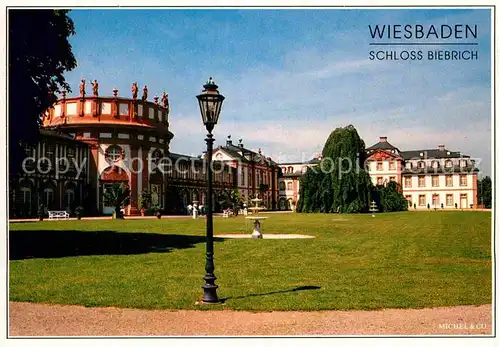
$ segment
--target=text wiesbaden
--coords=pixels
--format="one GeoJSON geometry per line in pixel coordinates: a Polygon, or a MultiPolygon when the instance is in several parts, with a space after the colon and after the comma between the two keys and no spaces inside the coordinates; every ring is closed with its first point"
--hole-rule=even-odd
{"type": "Polygon", "coordinates": [[[470,25],[458,24],[450,25],[446,24],[436,25],[428,25],[424,26],[419,24],[415,25],[408,24],[404,25],[377,25],[369,25],[370,34],[372,39],[385,39],[408,40],[449,39],[459,40],[464,39],[477,39],[478,31],[477,25],[470,25]]]}

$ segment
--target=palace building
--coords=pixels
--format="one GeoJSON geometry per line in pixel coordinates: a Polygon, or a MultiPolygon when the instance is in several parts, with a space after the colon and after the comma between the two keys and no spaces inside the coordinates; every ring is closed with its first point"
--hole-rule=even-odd
{"type": "MultiPolygon", "coordinates": [[[[65,210],[73,212],[77,206],[83,206],[87,215],[112,214],[113,206],[106,206],[104,195],[106,189],[115,184],[127,184],[131,189],[130,203],[125,209],[125,215],[139,214],[139,199],[143,191],[150,192],[152,203],[167,213],[186,213],[187,206],[195,201],[205,206],[207,198],[206,166],[205,153],[196,157],[170,152],[170,143],[174,136],[169,127],[170,108],[167,93],[148,101],[148,90],[144,85],[142,98],[138,99],[138,84],[133,82],[131,98],[119,96],[116,87],[112,96],[100,96],[97,81],[92,82],[92,95],[86,95],[86,81],[82,79],[79,96],[67,98],[65,91],[57,102],[42,115],[41,139],[35,148],[26,146],[27,157],[19,174],[9,182],[9,212],[11,216],[35,216],[40,202],[49,210],[65,210]]],[[[474,161],[468,156],[446,149],[443,144],[434,149],[402,151],[388,142],[386,137],[380,137],[379,142],[366,149],[367,159],[365,164],[375,186],[395,180],[399,185],[410,206],[416,209],[429,208],[468,208],[477,206],[477,171],[474,161]]],[[[234,145],[229,134],[225,144],[215,148],[212,153],[214,173],[212,207],[219,209],[217,195],[223,191],[236,189],[246,202],[257,195],[268,209],[294,209],[300,196],[300,178],[308,168],[320,164],[321,156],[303,163],[277,163],[264,155],[260,149],[256,152],[244,147],[241,139],[234,145]]]]}
{"type": "MultiPolygon", "coordinates": [[[[468,208],[477,208],[477,175],[479,170],[475,167],[475,161],[470,156],[446,149],[444,145],[440,145],[435,149],[429,149],[402,151],[388,142],[386,137],[380,137],[379,142],[366,149],[367,158],[365,164],[374,185],[384,185],[392,181],[397,182],[401,188],[403,194],[407,200],[409,208],[420,209],[437,208],[441,209],[468,208]]],[[[283,173],[279,180],[280,194],[279,209],[293,209],[299,198],[300,184],[300,178],[306,171],[308,167],[319,164],[320,158],[318,157],[306,162],[286,163],[279,164],[283,173]]]]}
{"type": "MultiPolygon", "coordinates": [[[[34,216],[40,203],[44,204],[48,210],[66,210],[72,212],[76,206],[83,205],[86,215],[111,214],[114,207],[105,205],[104,192],[110,185],[126,183],[131,189],[130,203],[125,209],[125,215],[139,214],[139,199],[143,191],[150,191],[152,203],[162,208],[165,213],[186,213],[186,207],[194,201],[205,204],[207,198],[206,163],[203,155],[195,157],[169,152],[170,142],[174,136],[169,127],[169,107],[168,95],[164,92],[160,101],[156,95],[153,102],[148,101],[148,89],[144,86],[142,98],[138,99],[138,84],[133,82],[131,98],[119,96],[117,88],[113,90],[113,96],[100,96],[97,81],[92,82],[92,95],[86,95],[86,81],[82,80],[80,87],[80,96],[66,98],[66,93],[49,109],[42,116],[41,140],[36,149],[27,148],[31,162],[11,184],[10,191],[11,216],[34,216]],[[60,176],[59,161],[68,162],[71,167],[60,176]],[[51,171],[44,167],[45,158],[53,161],[51,171]],[[80,168],[78,177],[74,167],[80,168]],[[35,165],[41,161],[43,165],[35,165]]],[[[268,208],[274,208],[278,199],[277,183],[279,167],[269,158],[243,147],[243,143],[233,146],[229,138],[225,146],[220,146],[213,151],[213,207],[218,208],[217,194],[226,189],[237,189],[244,198],[260,195],[268,208]]]]}
{"type": "Polygon", "coordinates": [[[475,165],[475,161],[470,156],[446,149],[444,145],[439,145],[437,149],[428,149],[401,151],[387,141],[387,137],[380,137],[379,142],[366,149],[367,155],[367,166],[374,185],[380,185],[394,180],[401,186],[403,194],[408,201],[409,206],[415,209],[434,208],[450,209],[455,208],[477,208],[477,178],[478,170],[475,165]]]}
{"type": "Polygon", "coordinates": [[[262,205],[270,209],[276,209],[276,205],[278,200],[278,184],[279,168],[278,164],[269,157],[263,155],[260,148],[257,153],[244,147],[241,138],[237,145],[233,145],[230,134],[224,146],[220,146],[213,150],[213,160],[224,163],[234,168],[235,172],[234,185],[238,190],[243,199],[249,200],[252,197],[258,196],[262,200],[262,205]]]}
{"type": "Polygon", "coordinates": [[[43,116],[42,123],[43,129],[57,129],[88,145],[90,152],[88,186],[89,201],[95,202],[89,205],[90,213],[112,213],[113,207],[104,205],[103,193],[106,188],[117,183],[127,183],[131,190],[131,202],[126,214],[138,214],[138,199],[142,190],[153,188],[157,191],[159,201],[165,201],[165,177],[156,173],[154,165],[145,165],[153,162],[153,158],[168,156],[169,144],[174,135],[169,130],[168,118],[169,114],[168,95],[163,93],[161,105],[156,95],[153,103],[147,100],[148,89],[144,86],[142,99],[137,99],[137,83],[132,84],[132,98],[118,97],[118,90],[114,88],[112,97],[99,96],[97,81],[92,82],[93,96],[86,95],[84,79],[80,86],[80,96],[67,98],[63,91],[62,96],[43,116]]]}
{"type": "Polygon", "coordinates": [[[34,147],[25,144],[26,158],[22,164],[23,168],[17,176],[9,182],[9,216],[16,217],[24,217],[36,215],[39,203],[43,203],[46,209],[64,209],[69,208],[73,209],[79,205],[86,204],[89,174],[89,149],[87,144],[76,140],[67,134],[55,131],[41,130],[39,143],[34,147]],[[58,160],[63,157],[67,160],[58,160]]]}

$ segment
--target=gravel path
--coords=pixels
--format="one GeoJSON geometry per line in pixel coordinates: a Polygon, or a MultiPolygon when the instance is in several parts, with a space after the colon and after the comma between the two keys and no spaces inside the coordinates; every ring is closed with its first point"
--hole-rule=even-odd
{"type": "Polygon", "coordinates": [[[88,308],[80,306],[54,305],[14,302],[10,302],[10,336],[138,336],[159,335],[163,336],[178,335],[232,336],[271,335],[448,335],[492,334],[492,305],[446,307],[418,309],[391,309],[376,311],[329,311],[307,312],[263,312],[257,313],[236,311],[154,310],[125,309],[109,307],[105,308],[88,308]]]}

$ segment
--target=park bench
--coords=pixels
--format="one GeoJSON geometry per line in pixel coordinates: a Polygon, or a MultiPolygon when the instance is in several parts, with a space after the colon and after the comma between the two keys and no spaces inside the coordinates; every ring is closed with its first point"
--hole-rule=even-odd
{"type": "Polygon", "coordinates": [[[69,219],[70,216],[68,212],[66,211],[48,211],[49,219],[61,219],[59,218],[69,219]]]}

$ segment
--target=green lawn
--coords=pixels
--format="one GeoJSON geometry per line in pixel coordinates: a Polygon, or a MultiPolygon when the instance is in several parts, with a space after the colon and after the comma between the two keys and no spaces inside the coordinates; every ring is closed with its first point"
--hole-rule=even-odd
{"type": "MultiPolygon", "coordinates": [[[[412,212],[379,214],[374,219],[370,215],[304,214],[270,214],[263,224],[263,233],[294,233],[314,235],[314,239],[269,240],[235,239],[218,239],[215,245],[215,263],[219,298],[226,298],[224,305],[194,305],[202,296],[205,252],[205,220],[179,219],[145,220],[95,220],[18,223],[10,223],[10,300],[20,301],[161,309],[228,309],[262,311],[281,310],[299,310],[407,308],[459,305],[474,305],[491,303],[492,282],[491,245],[491,212],[412,212]]],[[[249,225],[246,231],[244,216],[233,218],[214,218],[215,234],[251,232],[249,225]]]]}

